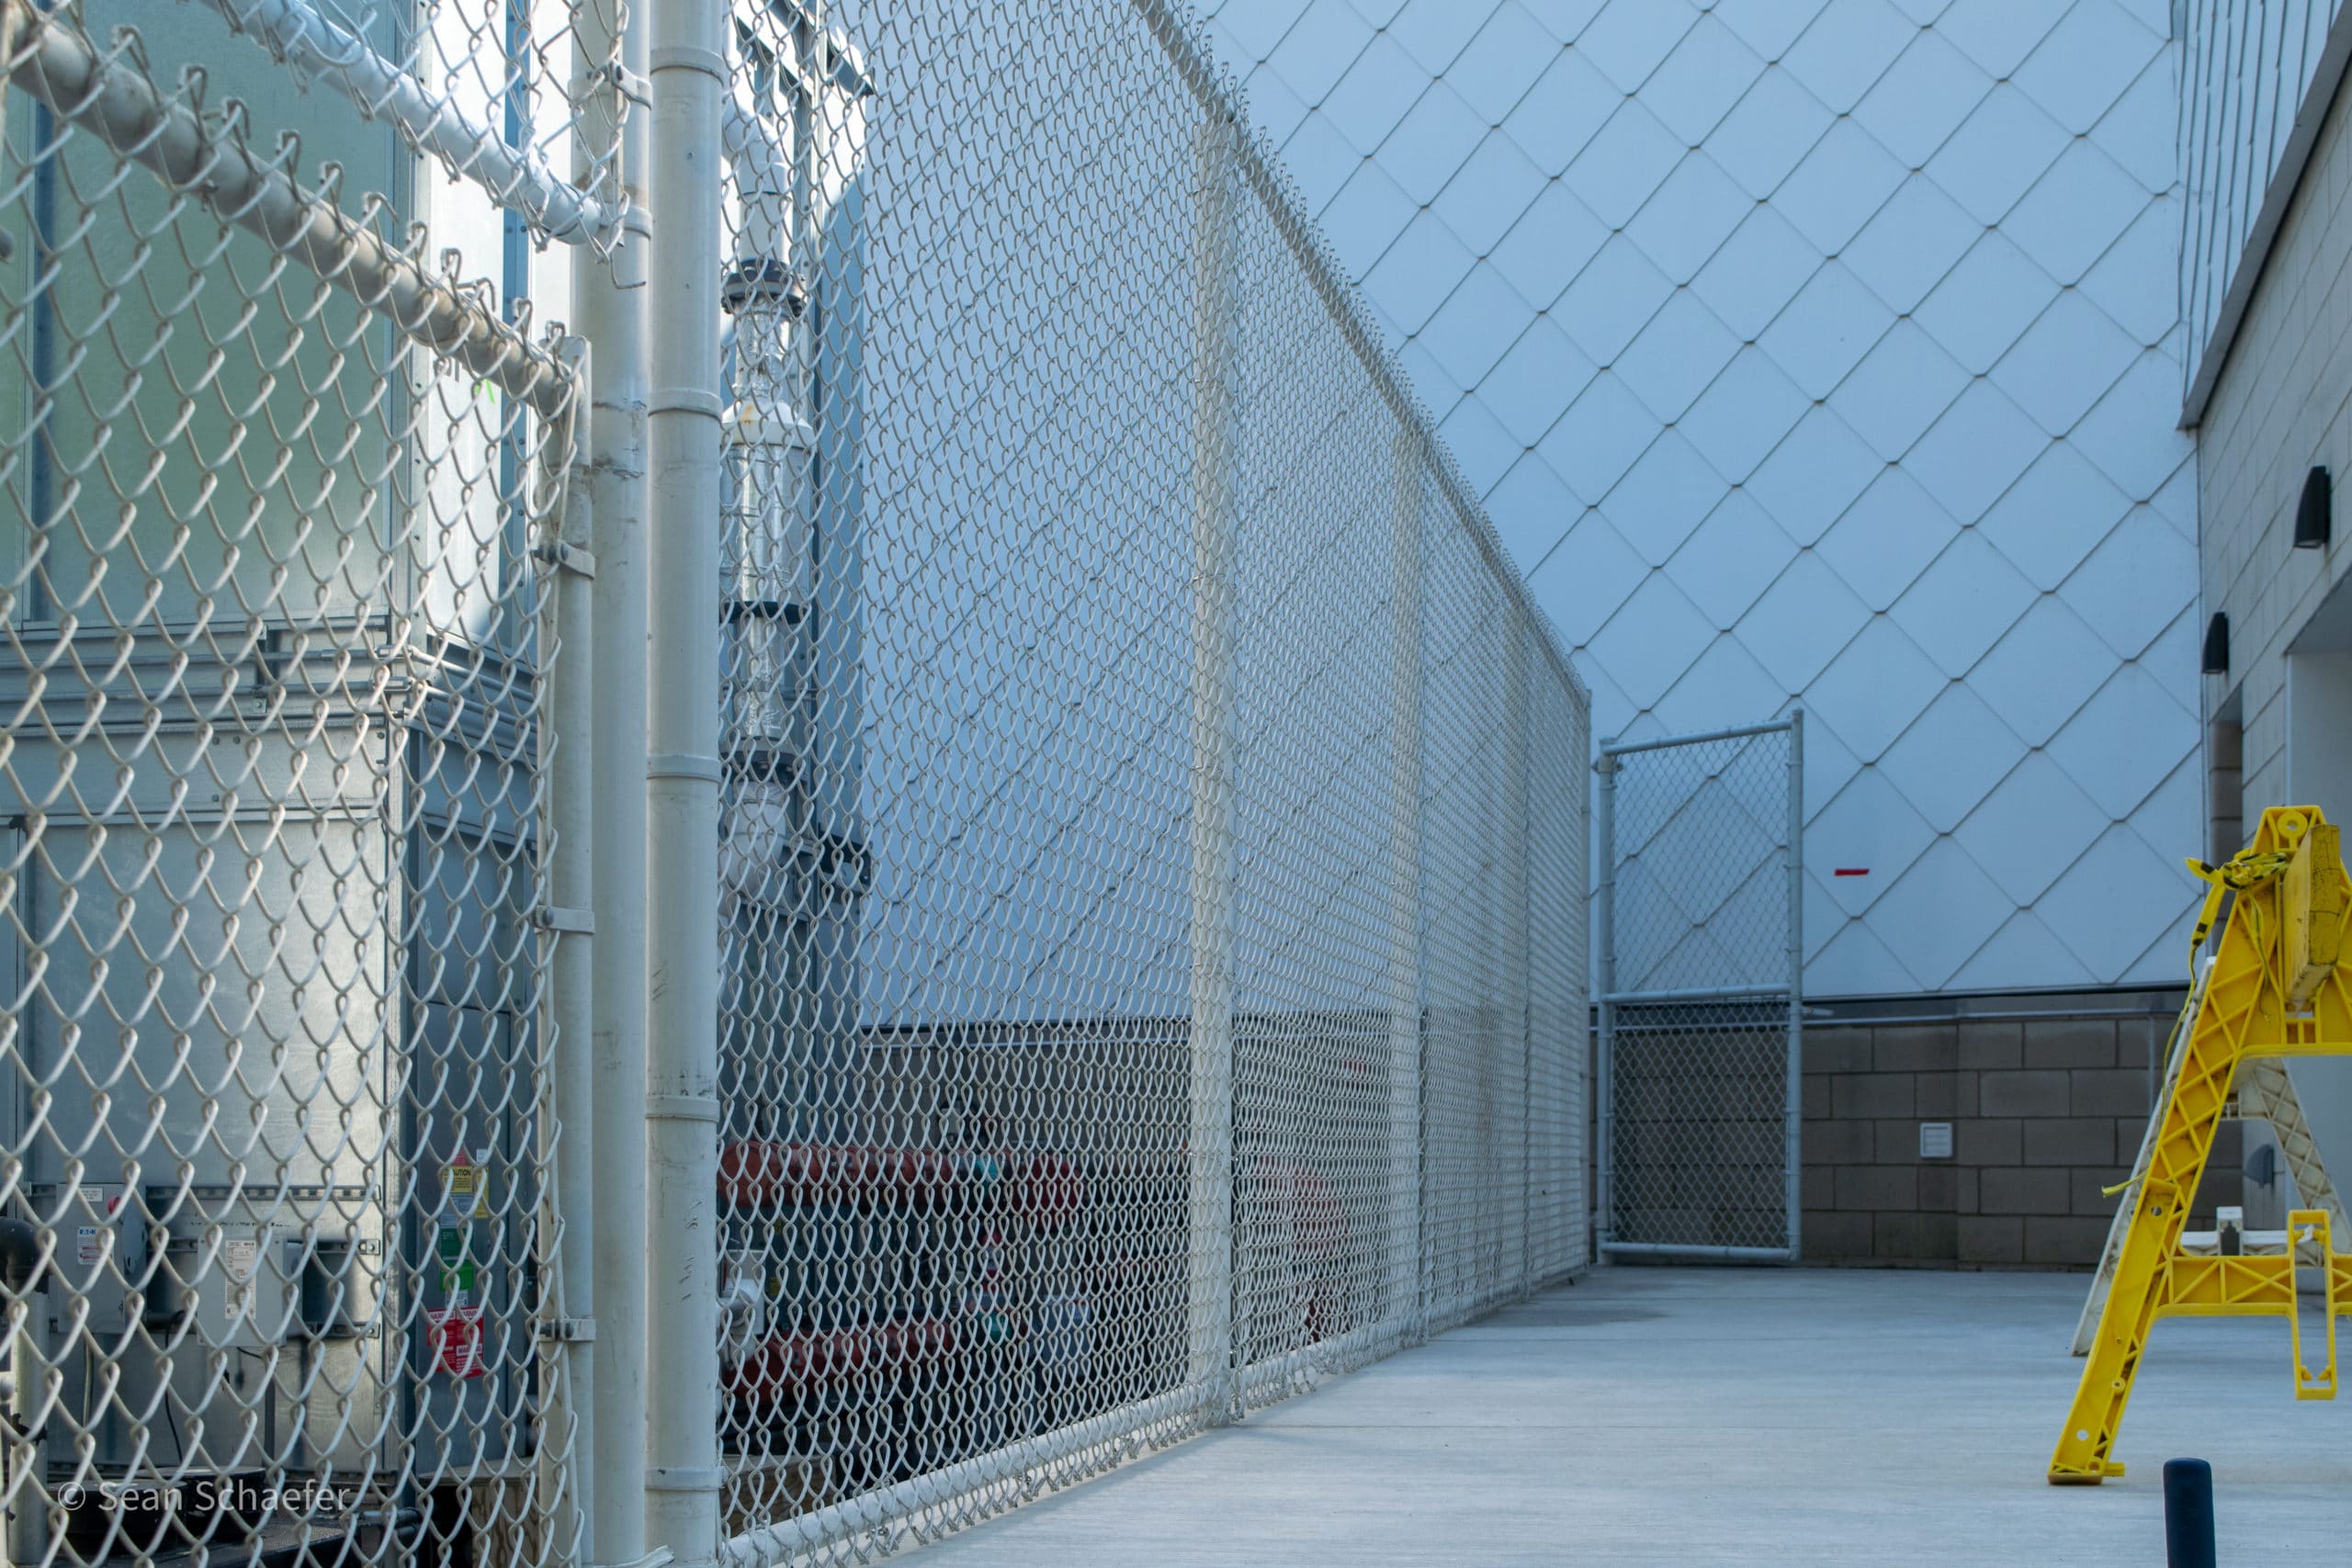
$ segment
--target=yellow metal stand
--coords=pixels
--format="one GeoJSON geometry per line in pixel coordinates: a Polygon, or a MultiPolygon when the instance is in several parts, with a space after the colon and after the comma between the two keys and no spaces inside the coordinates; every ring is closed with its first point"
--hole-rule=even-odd
{"type": "Polygon", "coordinates": [[[2331,1400],[2336,1393],[2334,1318],[2352,1307],[2352,1258],[2332,1251],[2330,1215],[2324,1210],[2297,1210],[2290,1217],[2290,1245],[2282,1256],[2200,1256],[2183,1253],[2179,1241],[2239,1065],[2251,1058],[2352,1054],[2352,986],[2337,966],[2352,891],[2342,863],[2338,829],[2312,807],[2267,809],[2249,848],[2222,867],[2191,866],[2212,884],[2191,947],[2200,948],[2225,893],[2235,893],[2210,975],[2141,1174],[2122,1200],[2131,1217],[2082,1380],[2048,1470],[2052,1483],[2093,1484],[2125,1469],[2109,1457],[2150,1330],[2157,1318],[2177,1315],[2278,1315],[2289,1317],[2296,1397],[2331,1400]],[[2314,1368],[2304,1358],[2302,1309],[2324,1325],[2325,1363],[2314,1368]],[[2316,1301],[2299,1299],[2298,1269],[2317,1285],[2316,1301]]]}

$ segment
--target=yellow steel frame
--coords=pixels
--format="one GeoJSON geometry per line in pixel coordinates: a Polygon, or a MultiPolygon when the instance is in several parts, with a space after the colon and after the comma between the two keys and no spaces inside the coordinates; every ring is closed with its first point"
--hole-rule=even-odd
{"type": "Polygon", "coordinates": [[[2352,1258],[2334,1252],[2327,1212],[2301,1209],[2290,1216],[2290,1246],[2283,1256],[2213,1257],[2185,1254],[2179,1240],[2240,1062],[2265,1056],[2352,1055],[2352,985],[2335,963],[2350,901],[2336,832],[2316,807],[2267,809],[2249,848],[2224,866],[2190,865],[2212,885],[2191,948],[2200,946],[2226,891],[2235,896],[2143,1172],[2123,1199],[2131,1216],[2113,1282],[2048,1475],[2052,1483],[2094,1484],[2125,1471],[2110,1455],[2150,1330],[2159,1317],[2192,1315],[2282,1315],[2290,1319],[2296,1397],[2328,1400],[2335,1395],[2335,1318],[2352,1310],[2352,1258]],[[2316,1370],[2304,1360],[2297,1286],[2298,1263],[2320,1276],[2326,1359],[2316,1370]]]}

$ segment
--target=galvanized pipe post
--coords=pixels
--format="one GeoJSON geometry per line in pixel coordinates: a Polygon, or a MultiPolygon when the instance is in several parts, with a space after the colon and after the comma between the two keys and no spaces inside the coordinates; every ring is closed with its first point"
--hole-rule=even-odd
{"type": "Polygon", "coordinates": [[[1422,513],[1425,491],[1426,440],[1418,427],[1401,423],[1395,442],[1391,535],[1391,769],[1389,1027],[1391,1247],[1408,1249],[1404,1271],[1410,1284],[1391,1313],[1401,1342],[1415,1344],[1426,1336],[1420,1257],[1421,1166],[1421,861],[1423,593],[1422,513]]]}
{"type": "Polygon", "coordinates": [[[1598,1000],[1598,1037],[1596,1046],[1596,1258],[1605,1262],[1613,1238],[1613,1110],[1614,994],[1616,990],[1615,934],[1615,789],[1619,762],[1609,739],[1603,739],[1595,769],[1598,778],[1593,805],[1596,863],[1594,874],[1598,1000]]]}
{"type": "Polygon", "coordinates": [[[1804,710],[1794,707],[1790,713],[1788,750],[1787,886],[1788,969],[1786,1077],[1784,1115],[1784,1189],[1788,1258],[1794,1262],[1802,1258],[1803,995],[1804,942],[1803,925],[1804,880],[1803,839],[1804,818],[1803,802],[1804,710]]]}
{"type": "Polygon", "coordinates": [[[721,495],[719,311],[722,148],[719,111],[727,78],[726,9],[715,0],[664,0],[650,13],[650,180],[659,203],[650,245],[648,443],[652,536],[647,553],[649,650],[646,777],[648,874],[648,1342],[659,1353],[647,1389],[647,1538],[689,1568],[717,1561],[720,1484],[718,1275],[719,662],[718,644],[721,495]]]}
{"type": "Polygon", "coordinates": [[[1193,399],[1193,577],[1191,730],[1190,1011],[1191,1098],[1189,1235],[1198,1257],[1190,1321],[1193,1377],[1207,1425],[1224,1425],[1239,1415],[1240,1394],[1237,1355],[1234,1093],[1235,962],[1232,904],[1236,839],[1236,734],[1234,657],[1238,333],[1234,146],[1238,130],[1224,111],[1212,105],[1196,138],[1193,399]]]}
{"type": "Polygon", "coordinates": [[[581,107],[577,181],[601,177],[600,199],[626,211],[608,256],[584,247],[572,253],[573,324],[594,346],[583,419],[584,452],[573,482],[591,497],[594,646],[577,650],[591,662],[597,723],[588,747],[596,961],[593,983],[593,1236],[589,1238],[595,1317],[590,1426],[584,1448],[589,1515],[584,1562],[633,1565],[646,1561],[647,1281],[647,125],[628,105],[646,69],[646,6],[600,0],[578,8],[572,98],[581,107]],[[616,37],[616,12],[628,19],[616,37]]]}
{"type": "Polygon", "coordinates": [[[593,1339],[596,1287],[593,1239],[595,1233],[593,1029],[595,966],[593,758],[596,718],[591,651],[596,642],[593,599],[592,497],[587,484],[565,482],[585,442],[585,390],[594,378],[593,355],[583,339],[572,338],[565,347],[575,370],[575,401],[548,430],[546,479],[565,485],[552,536],[538,550],[551,579],[540,651],[546,705],[537,734],[545,793],[546,878],[537,919],[550,951],[547,1012],[549,1117],[541,1124],[542,1156],[552,1168],[547,1195],[557,1263],[552,1305],[539,1327],[547,1342],[548,1434],[538,1454],[542,1498],[551,1539],[582,1562],[594,1562],[593,1528],[581,1490],[594,1479],[574,1463],[568,1479],[562,1459],[593,1453],[595,1414],[593,1339]]]}
{"type": "Polygon", "coordinates": [[[1533,822],[1532,779],[1533,738],[1532,701],[1524,647],[1525,623],[1506,614],[1507,677],[1510,683],[1512,759],[1510,787],[1517,799],[1515,834],[1519,887],[1518,931],[1521,1053],[1521,1244],[1519,1296],[1529,1294],[1536,1280],[1533,1179],[1535,1127],[1534,1062],[1534,889],[1532,861],[1533,822]]]}

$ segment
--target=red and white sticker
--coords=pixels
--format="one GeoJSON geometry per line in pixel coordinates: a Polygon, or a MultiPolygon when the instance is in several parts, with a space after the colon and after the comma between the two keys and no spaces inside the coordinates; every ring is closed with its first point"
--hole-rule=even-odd
{"type": "Polygon", "coordinates": [[[476,1378],[485,1375],[482,1338],[482,1308],[476,1306],[457,1306],[442,1309],[428,1309],[424,1314],[435,1371],[461,1378],[476,1378]]]}

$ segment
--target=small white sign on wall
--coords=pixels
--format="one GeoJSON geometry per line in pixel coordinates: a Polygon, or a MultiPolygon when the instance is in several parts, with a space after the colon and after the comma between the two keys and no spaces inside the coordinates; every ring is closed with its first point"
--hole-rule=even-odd
{"type": "Polygon", "coordinates": [[[1926,1159],[1941,1159],[1952,1157],[1954,1150],[1953,1123],[1946,1122],[1924,1122],[1919,1124],[1919,1157],[1926,1159]]]}

